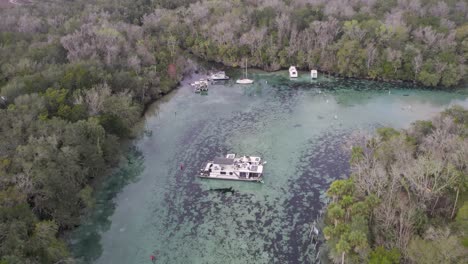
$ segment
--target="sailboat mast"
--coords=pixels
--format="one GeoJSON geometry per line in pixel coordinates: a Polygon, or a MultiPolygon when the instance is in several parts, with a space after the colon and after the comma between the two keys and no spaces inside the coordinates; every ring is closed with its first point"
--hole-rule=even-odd
{"type": "Polygon", "coordinates": [[[247,60],[246,58],[245,65],[245,77],[247,80],[247,74],[248,76],[247,69],[247,63],[248,65],[247,60]]]}

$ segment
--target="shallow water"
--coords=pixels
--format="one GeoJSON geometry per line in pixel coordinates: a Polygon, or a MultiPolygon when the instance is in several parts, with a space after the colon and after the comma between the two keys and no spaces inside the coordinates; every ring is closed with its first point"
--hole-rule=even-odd
{"type": "MultiPolygon", "coordinates": [[[[272,74],[254,71],[255,85],[239,86],[232,81],[210,87],[209,95],[194,94],[186,79],[179,89],[150,108],[146,116],[145,131],[128,155],[129,164],[123,164],[120,170],[106,180],[97,194],[97,203],[93,214],[74,232],[70,241],[74,254],[86,263],[151,263],[150,256],[154,254],[161,263],[313,263],[316,253],[312,247],[309,232],[312,223],[317,217],[326,199],[324,192],[333,180],[348,175],[348,154],[343,146],[347,136],[354,130],[372,130],[379,126],[408,127],[411,122],[420,119],[428,119],[451,104],[468,105],[468,88],[450,92],[422,90],[405,84],[387,84],[367,81],[338,79],[323,76],[312,82],[304,72],[298,80],[289,80],[286,72],[272,74]],[[226,153],[259,154],[268,162],[264,172],[264,183],[245,183],[198,179],[195,175],[205,161],[226,153]],[[215,192],[209,189],[232,186],[236,192],[232,194],[215,192]]],[[[234,76],[239,73],[234,71],[227,74],[234,76]]]]}

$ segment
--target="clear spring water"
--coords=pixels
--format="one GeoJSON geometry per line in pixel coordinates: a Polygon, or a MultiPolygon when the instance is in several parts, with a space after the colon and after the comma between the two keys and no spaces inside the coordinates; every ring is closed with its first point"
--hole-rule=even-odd
{"type": "MultiPolygon", "coordinates": [[[[324,193],[333,180],[348,175],[348,154],[342,146],[346,138],[353,130],[372,130],[379,126],[407,127],[415,120],[428,119],[451,104],[468,105],[468,89],[447,92],[424,90],[404,84],[392,84],[321,76],[315,81],[310,80],[306,72],[297,80],[289,80],[285,71],[273,74],[255,71],[249,75],[257,81],[251,86],[236,85],[233,80],[226,83],[211,86],[208,95],[195,94],[188,84],[190,80],[184,81],[180,88],[150,108],[147,113],[142,134],[128,154],[128,162],[104,182],[96,194],[97,203],[93,212],[71,236],[70,243],[74,254],[85,263],[111,263],[116,264],[151,263],[150,256],[155,255],[158,263],[313,263],[316,253],[312,247],[309,231],[325,200],[324,193]],[[201,180],[195,176],[205,161],[226,153],[259,154],[267,161],[263,184],[209,180],[201,180]],[[232,186],[236,193],[220,193],[209,189],[232,186]]],[[[240,73],[233,71],[227,73],[234,76],[240,73]]]]}

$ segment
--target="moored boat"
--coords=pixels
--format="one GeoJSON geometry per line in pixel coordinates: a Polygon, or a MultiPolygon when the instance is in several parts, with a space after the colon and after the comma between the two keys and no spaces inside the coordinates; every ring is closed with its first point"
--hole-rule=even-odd
{"type": "Polygon", "coordinates": [[[294,66],[290,66],[289,70],[289,74],[290,78],[296,78],[298,77],[298,73],[296,67],[294,66]]]}
{"type": "Polygon", "coordinates": [[[262,161],[261,157],[255,156],[246,156],[236,157],[236,154],[227,154],[226,157],[218,157],[211,161],[207,162],[203,168],[200,171],[199,177],[202,178],[227,180],[246,181],[261,182],[263,175],[263,167],[266,162],[262,161]]]}
{"type": "Polygon", "coordinates": [[[313,79],[317,79],[318,74],[317,70],[311,70],[311,78],[313,79]]]}
{"type": "Polygon", "coordinates": [[[198,93],[202,91],[208,91],[208,84],[209,84],[208,80],[202,79],[198,80],[200,81],[196,81],[190,84],[191,86],[195,88],[195,93],[198,93]]]}
{"type": "Polygon", "coordinates": [[[251,84],[255,81],[251,79],[248,79],[247,76],[247,59],[245,62],[245,75],[243,79],[240,79],[236,80],[236,83],[239,84],[251,84]]]}
{"type": "Polygon", "coordinates": [[[252,84],[254,81],[250,79],[240,79],[235,82],[238,84],[252,84]]]}
{"type": "Polygon", "coordinates": [[[220,71],[211,75],[210,76],[210,80],[214,81],[229,80],[229,76],[226,75],[224,71],[220,71]]]}

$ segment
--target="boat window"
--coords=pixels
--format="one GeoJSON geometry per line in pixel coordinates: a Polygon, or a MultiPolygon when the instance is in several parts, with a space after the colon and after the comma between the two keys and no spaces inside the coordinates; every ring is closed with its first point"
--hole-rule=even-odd
{"type": "Polygon", "coordinates": [[[220,174],[222,175],[226,175],[226,172],[225,171],[221,171],[220,174]]]}
{"type": "Polygon", "coordinates": [[[229,175],[233,175],[233,172],[229,172],[229,175]]]}

